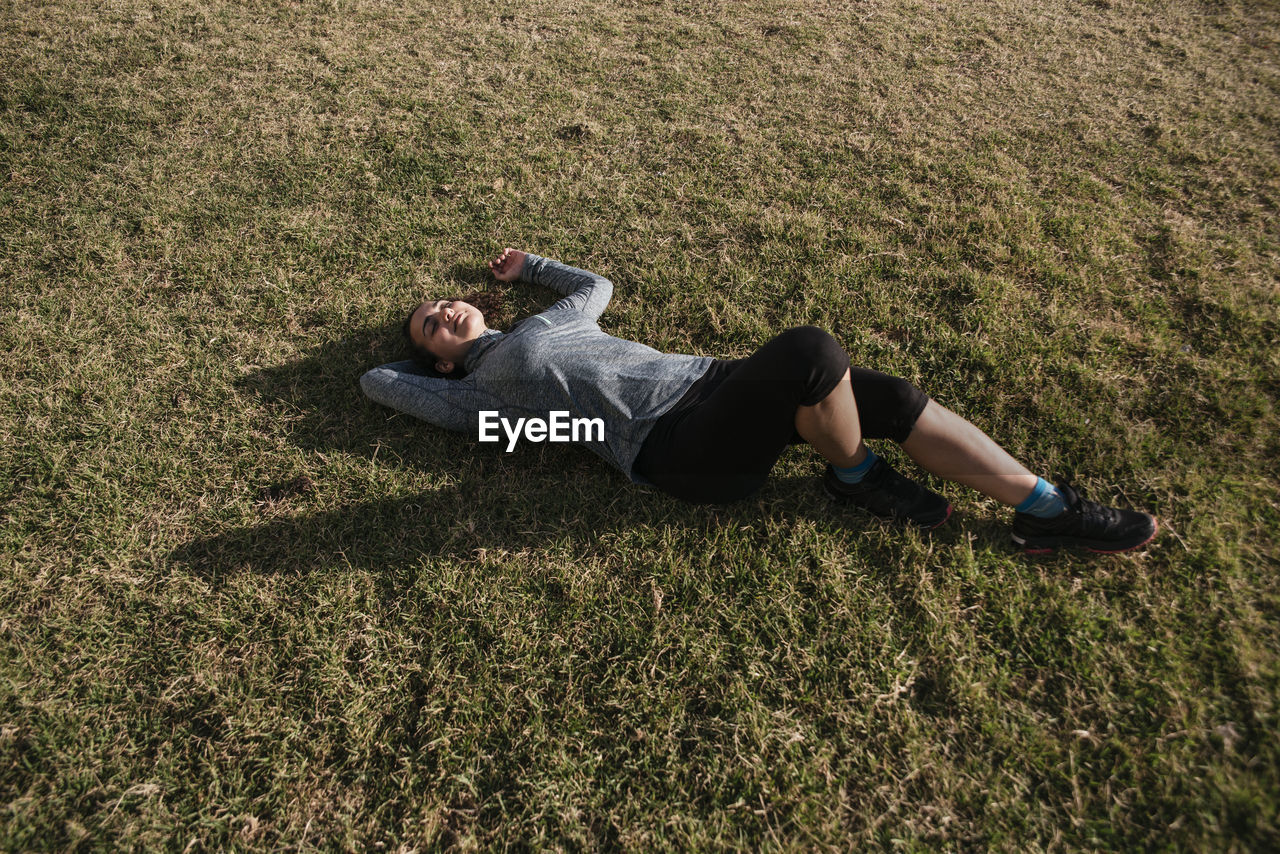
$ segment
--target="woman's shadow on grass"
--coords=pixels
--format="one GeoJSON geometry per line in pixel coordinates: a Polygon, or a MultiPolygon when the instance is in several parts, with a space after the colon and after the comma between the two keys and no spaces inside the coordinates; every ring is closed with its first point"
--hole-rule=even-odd
{"type": "MultiPolygon", "coordinates": [[[[360,374],[376,365],[405,358],[398,324],[387,324],[324,343],[299,360],[249,373],[236,386],[294,446],[304,449],[324,473],[285,470],[269,480],[253,485],[262,520],[189,541],[172,552],[173,561],[214,582],[246,571],[260,574],[299,573],[340,565],[381,570],[416,565],[425,557],[442,556],[454,560],[473,560],[477,554],[543,549],[560,544],[581,552],[612,532],[693,516],[701,511],[635,487],[584,448],[561,445],[524,445],[508,455],[497,445],[477,445],[470,437],[448,432],[370,402],[359,389],[360,374]],[[357,466],[367,471],[394,471],[397,495],[381,499],[344,502],[336,508],[314,509],[331,484],[318,483],[336,468],[329,462],[344,455],[362,456],[376,464],[357,466]],[[423,484],[405,495],[405,469],[423,484]]],[[[377,490],[361,486],[364,496],[377,490]]]]}
{"type": "Polygon", "coordinates": [[[523,446],[512,455],[377,406],[364,397],[357,384],[361,373],[375,365],[404,357],[397,347],[399,329],[388,325],[325,344],[301,360],[251,373],[237,384],[287,427],[291,443],[325,457],[334,452],[366,456],[387,468],[419,471],[426,487],[413,493],[319,510],[305,509],[315,488],[307,476],[283,474],[279,480],[258,486],[263,521],[192,540],[172,552],[173,560],[214,582],[247,570],[258,574],[297,573],[341,565],[375,570],[384,576],[434,555],[465,561],[489,554],[564,547],[579,554],[601,549],[631,531],[675,526],[682,541],[712,539],[720,527],[757,530],[763,518],[776,515],[818,518],[854,530],[881,523],[829,506],[810,475],[774,476],[756,497],[724,506],[695,506],[671,498],[650,487],[636,487],[584,448],[565,445],[523,446]]]}

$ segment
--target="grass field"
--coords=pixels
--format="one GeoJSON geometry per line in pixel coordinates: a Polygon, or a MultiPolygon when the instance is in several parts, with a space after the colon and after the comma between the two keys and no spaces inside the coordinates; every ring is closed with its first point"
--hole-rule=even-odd
{"type": "MultiPolygon", "coordinates": [[[[1274,2],[642,0],[203,2],[0,0],[0,847],[9,850],[861,849],[1250,851],[1280,846],[1280,584],[1276,577],[1280,515],[1280,5],[1274,2]],[[616,283],[605,329],[668,351],[742,356],[782,327],[811,322],[832,330],[859,363],[905,376],[991,433],[1037,472],[1069,476],[1091,497],[1155,512],[1163,535],[1137,556],[1023,558],[1006,545],[1010,510],[946,484],[958,515],[931,539],[830,507],[818,493],[814,455],[790,450],[759,497],[730,507],[689,507],[632,484],[579,447],[526,445],[510,456],[371,405],[356,386],[364,369],[401,356],[397,325],[417,299],[485,288],[481,262],[508,244],[598,271],[616,283]]],[[[511,285],[501,326],[546,304],[551,293],[511,285]]]]}

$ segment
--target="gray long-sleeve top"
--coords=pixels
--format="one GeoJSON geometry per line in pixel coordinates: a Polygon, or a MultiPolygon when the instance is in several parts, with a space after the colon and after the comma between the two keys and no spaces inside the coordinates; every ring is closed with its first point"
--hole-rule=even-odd
{"type": "Polygon", "coordinates": [[[604,440],[583,443],[634,480],[632,466],[655,421],[672,407],[713,362],[711,357],[662,353],[648,346],[611,336],[601,330],[597,321],[611,299],[612,283],[601,276],[529,253],[519,280],[548,287],[564,297],[544,311],[521,322],[506,333],[489,330],[473,343],[462,363],[468,375],[457,381],[421,375],[411,360],[373,368],[360,378],[362,390],[373,400],[446,429],[468,433],[478,439],[480,410],[494,410],[514,424],[517,418],[549,418],[552,411],[568,411],[571,418],[600,418],[604,425],[604,440]]]}

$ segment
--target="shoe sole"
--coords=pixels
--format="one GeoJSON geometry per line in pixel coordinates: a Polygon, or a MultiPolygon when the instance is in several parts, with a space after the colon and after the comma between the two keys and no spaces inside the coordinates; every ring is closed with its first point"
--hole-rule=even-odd
{"type": "Polygon", "coordinates": [[[921,530],[928,531],[933,530],[940,527],[948,521],[951,516],[954,508],[948,503],[943,517],[937,522],[930,524],[922,524],[913,522],[911,523],[921,530]]]}
{"type": "Polygon", "coordinates": [[[1020,540],[1016,535],[1012,535],[1015,545],[1027,555],[1043,555],[1050,554],[1059,549],[1079,548],[1097,554],[1119,554],[1140,548],[1151,542],[1159,532],[1159,524],[1157,519],[1151,516],[1153,524],[1152,531],[1146,538],[1139,542],[1117,548],[1109,548],[1097,547],[1068,538],[1036,541],[1020,540]]]}
{"type": "Polygon", "coordinates": [[[843,505],[852,505],[857,509],[875,518],[887,521],[905,523],[923,531],[928,531],[936,529],[946,523],[952,515],[953,507],[948,503],[942,517],[935,522],[920,522],[911,518],[892,515],[881,515],[857,504],[847,497],[831,490],[828,484],[823,483],[824,491],[828,498],[835,503],[843,505]]]}

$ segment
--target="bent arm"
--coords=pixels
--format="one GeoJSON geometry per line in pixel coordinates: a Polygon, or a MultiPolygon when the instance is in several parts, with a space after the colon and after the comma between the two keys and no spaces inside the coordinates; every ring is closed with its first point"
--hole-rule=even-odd
{"type": "Polygon", "coordinates": [[[572,309],[582,312],[597,321],[606,308],[611,298],[613,286],[609,280],[592,272],[566,265],[558,261],[529,253],[520,275],[520,280],[550,288],[565,297],[551,306],[548,310],[572,309]]]}
{"type": "Polygon", "coordinates": [[[360,385],[365,394],[374,401],[443,428],[459,432],[474,432],[477,425],[477,413],[482,409],[498,409],[498,403],[492,396],[481,391],[469,379],[451,380],[414,373],[415,364],[411,361],[402,361],[373,368],[360,377],[360,385]]]}

